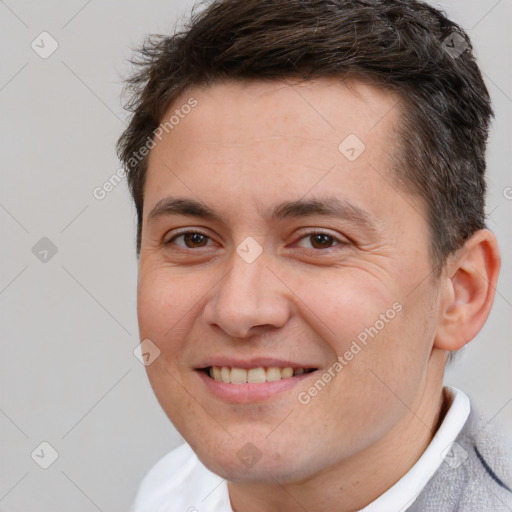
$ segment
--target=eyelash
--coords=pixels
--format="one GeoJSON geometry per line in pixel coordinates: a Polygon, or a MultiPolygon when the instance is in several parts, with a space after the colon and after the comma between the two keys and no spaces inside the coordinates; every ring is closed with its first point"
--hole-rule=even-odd
{"type": "MultiPolygon", "coordinates": [[[[348,242],[341,240],[334,236],[324,231],[318,230],[313,230],[304,234],[298,239],[300,240],[317,235],[325,235],[337,243],[333,246],[321,249],[311,248],[306,248],[310,250],[317,252],[321,251],[325,251],[336,247],[340,247],[347,246],[348,242]]],[[[200,231],[183,231],[185,232],[178,233],[171,237],[164,245],[172,245],[174,241],[178,238],[188,234],[199,234],[211,240],[211,237],[200,231]]],[[[177,246],[185,250],[195,250],[192,248],[181,246],[177,246]]]]}

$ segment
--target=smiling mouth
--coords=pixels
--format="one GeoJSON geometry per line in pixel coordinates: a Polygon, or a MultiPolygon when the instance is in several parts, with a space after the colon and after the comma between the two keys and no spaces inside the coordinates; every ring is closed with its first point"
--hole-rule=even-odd
{"type": "Polygon", "coordinates": [[[248,369],[233,367],[210,366],[201,370],[206,373],[209,377],[218,382],[236,384],[258,383],[273,382],[291,378],[316,371],[316,368],[311,368],[273,367],[260,367],[248,369]]]}

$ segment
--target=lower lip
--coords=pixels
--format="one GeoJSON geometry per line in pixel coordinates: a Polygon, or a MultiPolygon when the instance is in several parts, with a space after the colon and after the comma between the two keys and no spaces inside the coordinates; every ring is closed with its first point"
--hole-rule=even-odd
{"type": "Polygon", "coordinates": [[[277,394],[291,389],[316,373],[315,371],[271,382],[256,383],[236,384],[219,382],[210,377],[203,371],[195,371],[211,393],[226,402],[231,403],[251,403],[264,401],[277,394]]]}

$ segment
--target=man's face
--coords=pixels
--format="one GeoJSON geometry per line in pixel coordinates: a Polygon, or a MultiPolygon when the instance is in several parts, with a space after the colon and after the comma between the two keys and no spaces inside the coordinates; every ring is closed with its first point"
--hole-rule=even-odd
{"type": "Polygon", "coordinates": [[[400,115],[395,95],[356,82],[349,88],[333,80],[324,79],[293,86],[288,83],[222,83],[206,88],[194,88],[175,102],[162,123],[193,96],[198,106],[180,110],[182,117],[151,151],[146,183],[138,289],[138,315],[141,340],[149,339],[161,352],[147,368],[150,382],[163,409],[206,466],[230,480],[298,481],[349,459],[417,418],[408,409],[416,407],[425,389],[427,372],[438,320],[439,294],[431,276],[428,224],[419,200],[395,186],[390,155],[399,144],[393,130],[400,115]],[[172,198],[196,202],[216,213],[216,217],[202,216],[194,208],[166,208],[168,213],[150,216],[157,203],[172,198]],[[331,208],[337,200],[337,214],[317,209],[320,202],[331,208]],[[209,368],[226,366],[210,378],[209,368]],[[265,382],[217,382],[224,380],[265,382]]]}

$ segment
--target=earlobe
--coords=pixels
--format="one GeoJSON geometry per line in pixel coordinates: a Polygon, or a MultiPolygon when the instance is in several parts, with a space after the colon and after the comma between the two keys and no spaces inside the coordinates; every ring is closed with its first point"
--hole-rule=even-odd
{"type": "Polygon", "coordinates": [[[481,329],[488,317],[494,299],[500,267],[500,257],[496,239],[493,233],[486,229],[475,232],[447,264],[441,303],[440,318],[434,344],[437,349],[452,351],[458,350],[474,338],[481,329]]]}

